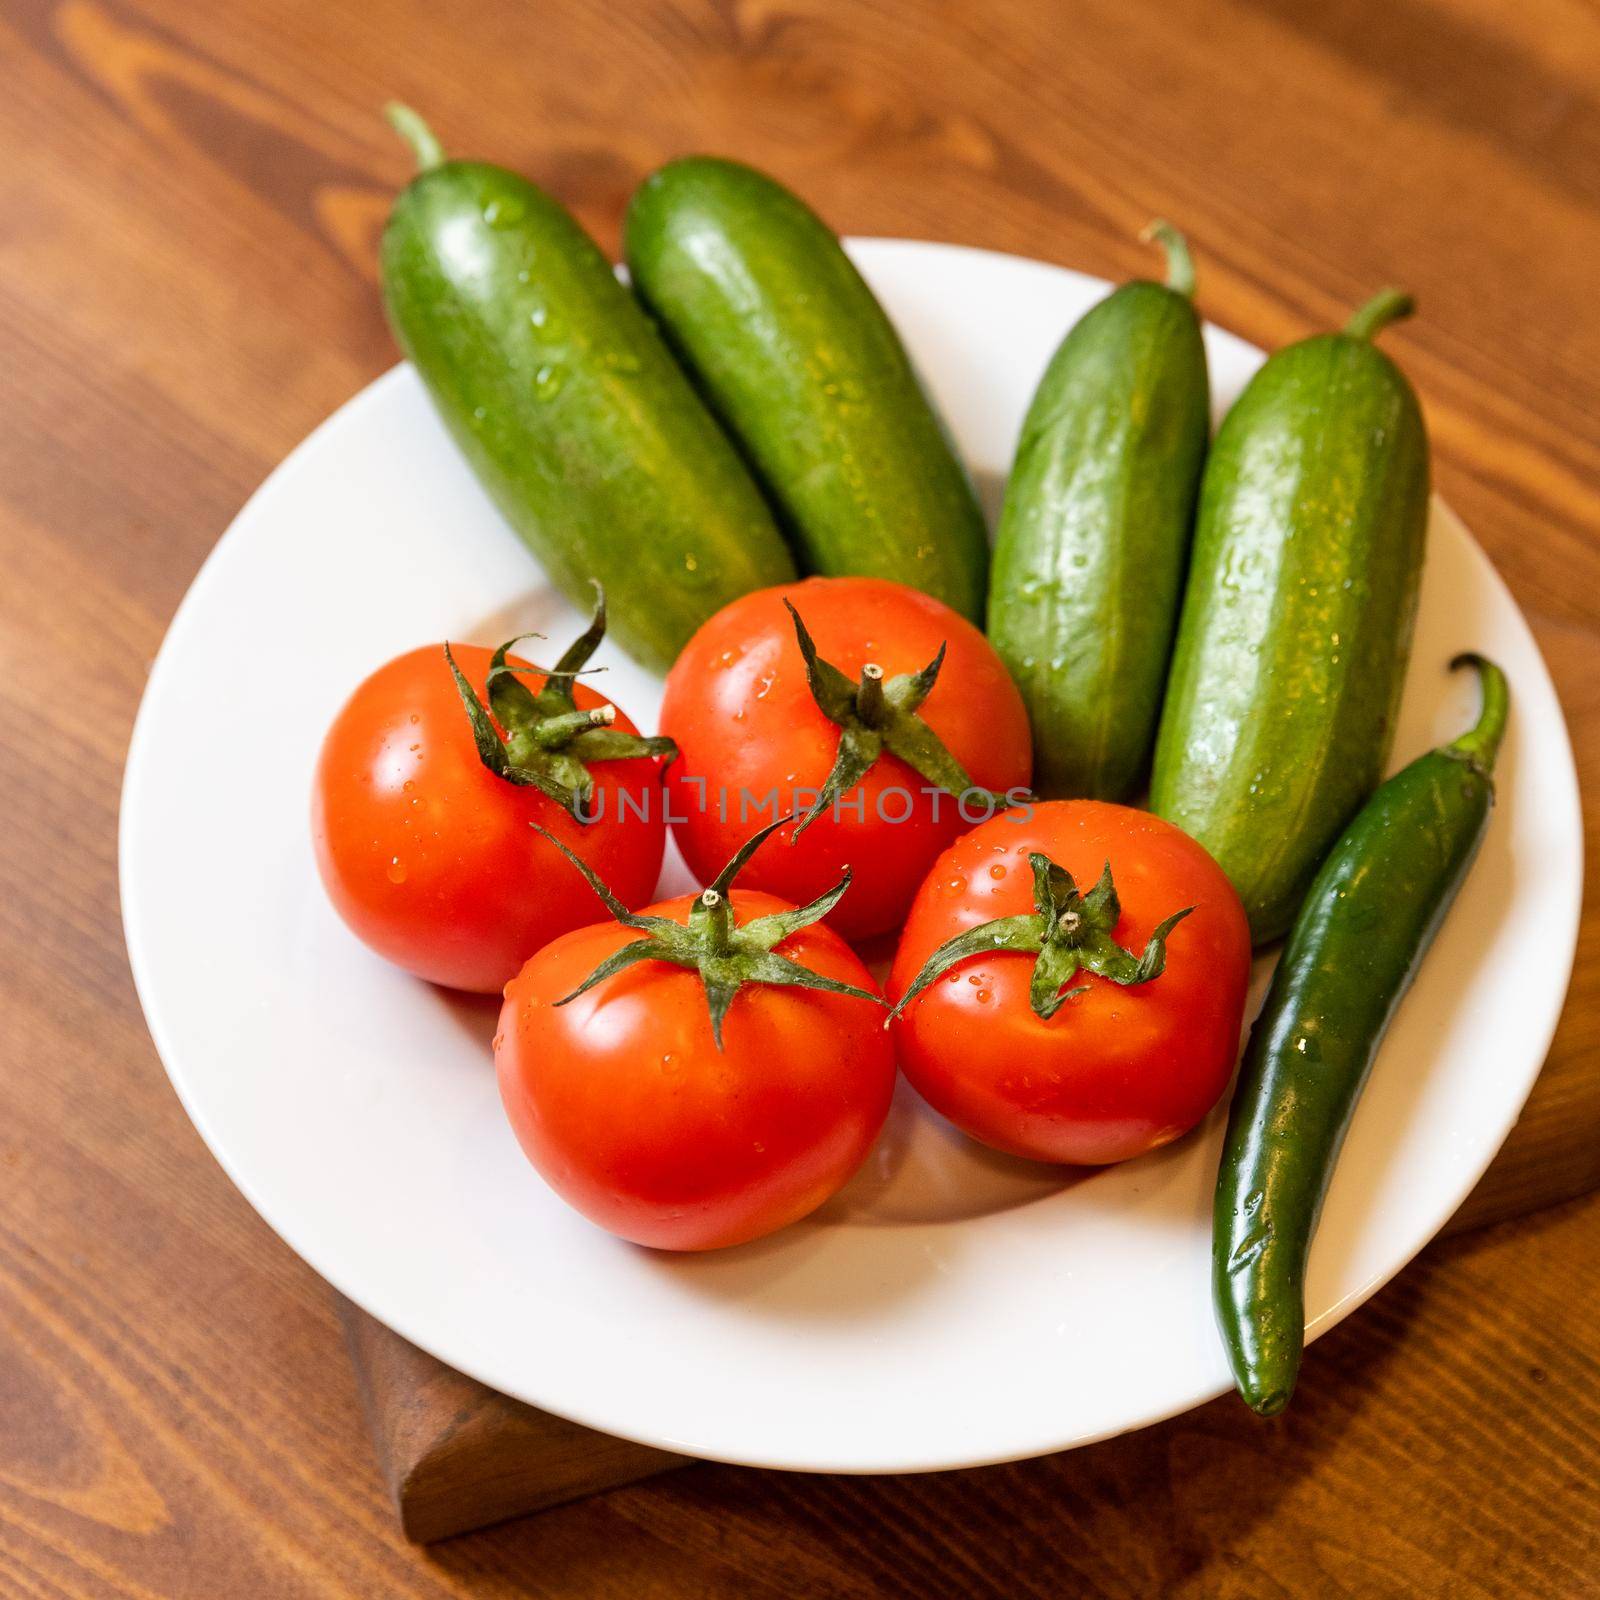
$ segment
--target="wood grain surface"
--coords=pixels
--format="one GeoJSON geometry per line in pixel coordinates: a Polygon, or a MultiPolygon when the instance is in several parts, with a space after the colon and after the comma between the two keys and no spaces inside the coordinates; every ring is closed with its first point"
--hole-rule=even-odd
{"type": "MultiPolygon", "coordinates": [[[[926,1479],[838,1480],[696,1467],[421,1553],[404,1544],[381,1491],[327,1289],[261,1225],[205,1153],[162,1076],[134,1001],[116,916],[114,819],[121,763],[147,664],[192,573],[250,489],[308,428],[394,359],[374,295],[373,241],[407,161],[375,109],[393,94],[424,107],[451,146],[519,166],[564,197],[612,250],[630,187],[661,158],[699,147],[747,157],[800,187],[841,230],[961,240],[1122,276],[1148,265],[1136,230],[1155,213],[1186,227],[1202,264],[1205,313],[1266,345],[1326,324],[1382,280],[1411,286],[1423,312],[1388,341],[1422,391],[1437,445],[1438,485],[1478,534],[1532,620],[1566,703],[1588,796],[1600,793],[1600,142],[1600,17],[1589,0],[1011,0],[923,5],[907,0],[480,0],[0,0],[0,1120],[0,1597],[21,1599],[359,1596],[776,1597],[1553,1595],[1597,1593],[1600,1203],[1585,1200],[1437,1248],[1311,1353],[1297,1410],[1265,1428],[1223,1403],[1133,1437],[1041,1463],[926,1479]]],[[[1591,892],[1570,1004],[1554,1049],[1572,1119],[1600,1117],[1600,924],[1591,892]]],[[[1573,1190],[1600,1177],[1599,1141],[1567,1157],[1573,1190]]]]}

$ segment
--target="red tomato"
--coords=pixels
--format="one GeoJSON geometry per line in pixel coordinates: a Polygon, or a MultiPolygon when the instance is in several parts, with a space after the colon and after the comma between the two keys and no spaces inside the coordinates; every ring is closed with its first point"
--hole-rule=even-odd
{"type": "MultiPolygon", "coordinates": [[[[786,600],[792,603],[815,641],[818,655],[855,684],[869,662],[881,668],[885,680],[924,669],[944,645],[947,653],[937,682],[918,713],[975,785],[990,791],[1025,790],[1031,771],[1030,733],[1023,702],[1000,660],[979,631],[945,604],[899,583],[863,578],[814,578],[745,595],[711,617],[690,640],[667,678],[660,724],[680,748],[667,780],[675,834],[689,868],[705,882],[757,825],[806,806],[823,787],[840,748],[841,728],[814,699],[786,600]]],[[[795,840],[792,826],[764,845],[742,881],[795,902],[807,902],[851,868],[854,884],[829,920],[846,937],[861,938],[896,927],[938,851],[989,812],[974,800],[964,821],[955,799],[886,751],[836,808],[821,815],[795,840]]]]}
{"type": "MultiPolygon", "coordinates": [[[[594,920],[592,892],[529,823],[539,823],[594,865],[629,905],[641,904],[655,889],[664,847],[659,760],[651,756],[592,763],[594,821],[581,826],[559,804],[534,788],[517,786],[489,771],[480,760],[469,719],[441,647],[434,644],[395,658],[360,685],[335,720],[323,744],[314,784],[313,833],[320,874],[334,906],[353,932],[378,954],[423,978],[452,987],[497,994],[531,954],[552,938],[594,920]]],[[[484,647],[453,646],[457,664],[482,698],[492,655],[484,647]]],[[[580,682],[573,693],[580,711],[610,704],[580,682]]],[[[612,727],[631,734],[634,725],[618,711],[612,727]]],[[[545,681],[535,673],[522,679],[536,692],[545,681]]]]}
{"type": "MultiPolygon", "coordinates": [[[[714,1040],[705,986],[698,972],[652,958],[613,975],[564,1006],[556,1004],[638,933],[611,922],[578,929],[540,950],[507,988],[495,1050],[501,1095],[522,1149],[555,1192],[600,1227],[639,1244],[674,1250],[705,1250],[752,1240],[802,1218],[834,1194],[862,1162],[886,1119],[896,1074],[883,1009],[863,998],[750,982],[739,988],[724,1019],[722,1049],[714,1040]]],[[[776,952],[824,976],[878,993],[869,973],[836,933],[814,924],[783,939],[776,952]]],[[[792,907],[766,894],[735,890],[729,899],[740,922],[792,907]]],[[[695,895],[655,905],[645,913],[687,922],[695,895]]]]}
{"type": "Polygon", "coordinates": [[[1166,938],[1166,969],[1153,979],[1126,987],[1081,969],[1064,986],[1086,988],[1044,1021],[1029,1004],[1034,957],[1011,949],[973,955],[954,965],[911,1002],[893,1024],[901,1066],[909,1080],[936,1109],[978,1140],[1004,1152],[1049,1162],[1102,1164],[1134,1157],[1179,1137],[1199,1122],[1224,1092],[1236,1061],[1250,970],[1250,937],[1239,897],[1208,853],[1179,829],[1149,813],[1102,802],[1061,800],[1005,813],[961,838],[936,863],[915,900],[893,965],[888,993],[898,1000],[943,941],[996,919],[1034,911],[1030,851],[1048,856],[1088,891],[1108,861],[1122,908],[1111,937],[1137,957],[1164,918],[1193,906],[1166,938]]]}

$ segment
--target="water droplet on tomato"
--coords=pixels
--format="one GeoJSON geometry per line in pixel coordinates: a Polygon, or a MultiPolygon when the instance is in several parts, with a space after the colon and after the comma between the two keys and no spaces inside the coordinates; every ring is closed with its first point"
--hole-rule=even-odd
{"type": "Polygon", "coordinates": [[[1007,876],[1008,870],[1003,864],[995,863],[989,869],[989,875],[996,880],[1002,880],[1007,876]]]}
{"type": "Polygon", "coordinates": [[[391,883],[400,884],[406,880],[407,874],[407,869],[397,856],[392,858],[386,870],[386,875],[391,883]]]}
{"type": "Polygon", "coordinates": [[[991,1002],[993,997],[991,991],[987,989],[979,989],[976,993],[974,998],[978,1004],[987,1004],[991,1002]]]}
{"type": "Polygon", "coordinates": [[[754,1140],[752,1148],[755,1153],[764,1153],[766,1148],[763,1142],[754,1140]]]}

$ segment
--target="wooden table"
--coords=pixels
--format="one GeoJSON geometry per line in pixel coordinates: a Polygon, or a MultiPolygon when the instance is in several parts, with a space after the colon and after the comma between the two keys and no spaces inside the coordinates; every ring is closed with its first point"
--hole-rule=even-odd
{"type": "MultiPolygon", "coordinates": [[[[512,1595],[579,1597],[977,1596],[1592,1595],[1599,1591],[1600,1201],[1579,1201],[1438,1247],[1312,1352],[1296,1411],[1264,1427],[1225,1401],[1143,1434],[1040,1463],[924,1479],[841,1480],[700,1467],[420,1553],[402,1542],[381,1492],[326,1287],[267,1231],[205,1153],[162,1076],[132,994],[116,912],[114,823],[121,759],[146,668],[190,576],[246,494],[300,436],[394,358],[374,294],[374,238],[408,162],[375,110],[391,94],[424,107],[451,146],[520,166],[568,200],[610,249],[630,187],[658,160],[693,147],[739,153],[794,182],[843,230],[970,241],[1119,276],[1149,267],[1136,231],[1159,212],[1190,231],[1208,315],[1267,345],[1326,324],[1383,280],[1414,288],[1424,313],[1388,340],[1425,395],[1440,480],[1530,614],[1566,701],[1589,794],[1600,793],[1600,299],[1600,16],[1581,0],[1178,0],[918,5],[908,0],[548,0],[538,5],[397,0],[8,0],[0,8],[0,1140],[0,1597],[248,1597],[512,1595]]],[[[1594,1117],[1600,1088],[1600,969],[1593,901],[1557,1052],[1563,1116],[1594,1117]]],[[[1576,1192],[1600,1179],[1600,1140],[1539,1181],[1576,1192]]]]}

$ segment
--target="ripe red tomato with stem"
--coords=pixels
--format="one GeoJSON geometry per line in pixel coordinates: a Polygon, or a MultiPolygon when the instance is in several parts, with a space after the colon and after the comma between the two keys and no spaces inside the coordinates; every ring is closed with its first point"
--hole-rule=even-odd
{"type": "Polygon", "coordinates": [[[1209,854],[1178,828],[1146,812],[1102,802],[1060,800],[1006,813],[963,836],[938,859],[911,908],[889,980],[899,1061],[913,1087],[957,1126],[994,1149],[1051,1163],[1100,1164],[1129,1159],[1175,1139],[1196,1125],[1222,1096],[1236,1062],[1250,971],[1250,931],[1238,896],[1209,854]]]}
{"type": "Polygon", "coordinates": [[[323,743],[314,780],[312,830],[319,871],[334,908],[361,940],[380,955],[424,979],[460,989],[497,994],[541,944],[592,919],[592,899],[561,859],[553,838],[596,864],[628,904],[640,905],[654,892],[666,838],[660,782],[671,740],[640,737],[630,719],[576,677],[604,635],[603,598],[588,629],[548,674],[508,653],[515,640],[493,652],[477,646],[429,646],[401,655],[363,681],[337,716],[323,743]]]}
{"type": "Polygon", "coordinates": [[[537,952],[507,989],[494,1049],[501,1095],[517,1138],[532,1163],[560,1196],[598,1225],[634,1243],[695,1252],[747,1242],[798,1220],[832,1196],[861,1163],[885,1122],[896,1070],[879,990],[859,958],[821,920],[843,895],[849,876],[806,907],[732,885],[771,827],[752,837],[702,894],[682,896],[631,914],[583,861],[572,860],[615,919],[568,933],[537,952]]]}
{"type": "Polygon", "coordinates": [[[660,723],[680,751],[667,779],[676,839],[690,868],[704,883],[754,826],[792,809],[804,812],[752,860],[745,883],[796,902],[806,902],[852,867],[853,889],[829,919],[848,938],[862,938],[897,927],[930,863],[951,840],[998,808],[993,794],[1024,795],[1031,773],[1031,743],[1024,703],[996,653],[977,629],[942,602],[896,582],[849,577],[818,578],[752,592],[714,614],[691,639],[668,676],[660,723]]]}

